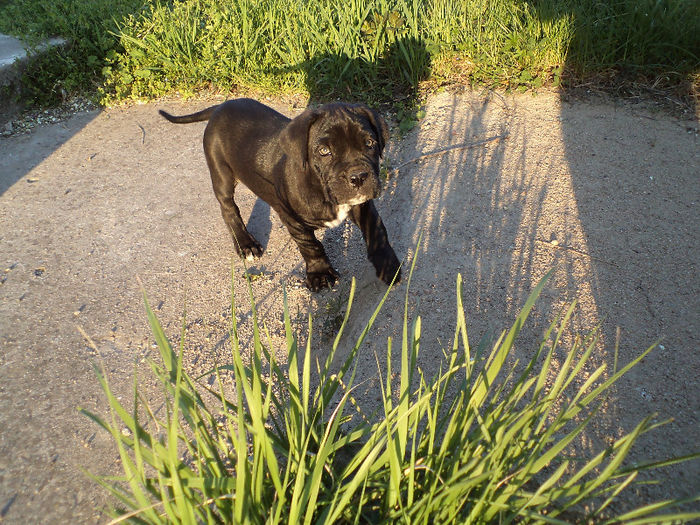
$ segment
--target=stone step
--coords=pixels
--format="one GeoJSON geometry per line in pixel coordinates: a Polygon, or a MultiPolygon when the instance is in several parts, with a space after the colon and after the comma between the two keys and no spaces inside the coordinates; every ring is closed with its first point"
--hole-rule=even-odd
{"type": "Polygon", "coordinates": [[[67,42],[61,38],[52,38],[30,48],[19,39],[8,35],[0,34],[0,123],[5,122],[14,116],[22,108],[15,102],[18,86],[18,82],[23,66],[31,55],[42,52],[52,47],[63,45],[67,42]]]}

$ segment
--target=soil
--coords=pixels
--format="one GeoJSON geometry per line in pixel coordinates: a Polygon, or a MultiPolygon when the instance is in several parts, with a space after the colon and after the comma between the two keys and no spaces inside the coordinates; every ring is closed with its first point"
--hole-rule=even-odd
{"type": "MultiPolygon", "coordinates": [[[[590,455],[652,413],[674,421],[640,439],[633,460],[685,455],[700,450],[700,126],[693,112],[678,115],[622,101],[570,100],[558,93],[512,95],[442,92],[427,100],[425,117],[402,138],[396,131],[386,153],[391,175],[377,204],[397,253],[409,264],[418,257],[409,293],[409,314],[422,316],[423,332],[419,364],[430,377],[453,340],[456,274],[463,275],[463,294],[471,342],[491,337],[510,326],[532,288],[551,267],[555,270],[512,356],[523,361],[532,355],[547,324],[573,300],[577,301],[570,338],[600,325],[600,338],[589,368],[603,364],[613,369],[615,346],[619,342],[619,364],[628,362],[657,340],[661,344],[617,385],[579,448],[590,455]],[[453,145],[459,146],[439,156],[423,156],[453,145]]],[[[228,360],[232,269],[243,343],[250,342],[250,312],[241,261],[232,258],[232,246],[212,192],[200,142],[204,124],[172,125],[156,114],[160,107],[179,113],[193,112],[212,102],[171,102],[75,113],[69,120],[35,127],[31,132],[0,138],[0,448],[0,519],[8,523],[104,523],[111,499],[82,472],[113,474],[119,471],[118,454],[108,434],[77,411],[78,406],[105,415],[108,409],[92,366],[105,366],[112,387],[128,404],[135,372],[147,396],[156,395],[147,360],[158,357],[144,312],[142,287],[171,340],[178,341],[186,309],[185,365],[196,376],[228,360]],[[98,353],[86,342],[79,327],[95,342],[98,353]]],[[[265,247],[265,255],[253,264],[253,288],[259,315],[267,324],[276,351],[283,352],[282,289],[286,285],[290,309],[303,337],[307,314],[314,315],[314,355],[323,358],[345,307],[353,275],[358,285],[343,349],[356,337],[385,291],[366,258],[360,232],[349,223],[318,233],[342,279],[334,289],[311,295],[300,283],[304,272],[300,255],[275,214],[246,190],[237,199],[251,231],[265,247]]],[[[387,335],[400,336],[406,278],[391,294],[360,354],[361,403],[370,414],[379,396],[375,355],[384,356],[387,335]]],[[[623,501],[637,505],[660,498],[696,495],[700,490],[700,460],[656,471],[659,484],[630,490],[623,501]]],[[[266,101],[291,117],[302,110],[278,101],[266,101]]]]}

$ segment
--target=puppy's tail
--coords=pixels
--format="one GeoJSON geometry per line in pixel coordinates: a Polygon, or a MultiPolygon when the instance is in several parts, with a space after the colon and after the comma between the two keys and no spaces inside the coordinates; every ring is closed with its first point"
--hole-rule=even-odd
{"type": "Polygon", "coordinates": [[[163,110],[159,110],[159,113],[170,122],[181,124],[184,124],[208,120],[213,112],[219,105],[213,106],[193,114],[180,116],[175,116],[168,113],[163,110]]]}

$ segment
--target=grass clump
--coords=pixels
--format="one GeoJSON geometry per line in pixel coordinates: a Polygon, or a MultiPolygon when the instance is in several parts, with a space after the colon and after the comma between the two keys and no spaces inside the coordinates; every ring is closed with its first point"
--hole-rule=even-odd
{"type": "Polygon", "coordinates": [[[107,75],[108,95],[119,99],[157,96],[177,91],[186,95],[203,87],[226,91],[239,87],[274,92],[287,91],[306,92],[313,98],[360,98],[381,101],[414,96],[421,81],[432,78],[434,85],[444,83],[482,84],[509,89],[527,89],[549,84],[559,85],[564,78],[579,80],[604,73],[624,72],[652,80],[662,73],[679,81],[700,70],[700,5],[694,0],[617,0],[612,2],[560,0],[396,0],[333,2],[322,0],[232,0],[183,0],[170,3],[152,3],[146,12],[123,20],[119,37],[125,51],[114,59],[112,75],[107,75]]]}
{"type": "Polygon", "coordinates": [[[639,466],[627,466],[625,460],[637,438],[661,425],[648,417],[593,458],[571,458],[571,446],[587,427],[609,388],[652,349],[604,379],[604,365],[584,381],[581,374],[596,344],[597,333],[576,339],[558,370],[551,367],[561,332],[567,328],[573,307],[550,326],[523,372],[505,366],[506,359],[546,280],[536,287],[509,331],[504,331],[489,350],[484,342],[473,349],[469,344],[458,276],[456,325],[453,343],[438,374],[429,379],[416,366],[421,340],[421,317],[410,322],[405,312],[398,370],[391,364],[392,340],[388,339],[380,416],[367,419],[350,416],[357,355],[384,301],[380,303],[346,361],[334,373],[332,363],[352,303],[354,281],[344,321],[324,365],[317,365],[317,380],[312,380],[310,341],[301,349],[291,324],[285,301],[287,367],[278,363],[264,342],[264,326],[258,321],[251,294],[254,333],[251,359],[243,358],[235,318],[231,329],[232,363],[216,370],[220,388],[208,392],[183,370],[182,351],[175,352],[147,304],[148,315],[163,362],[151,366],[166,391],[164,416],[158,416],[134,385],[133,410],[129,410],[112,394],[105,374],[98,374],[112,410],[109,419],[87,414],[111,433],[119,449],[124,476],[98,480],[120,500],[116,518],[141,523],[565,523],[570,522],[631,523],[680,522],[700,517],[700,512],[662,514],[682,502],[663,501],[633,510],[612,512],[610,504],[633,483],[641,470],[687,460],[694,456],[639,466]],[[225,398],[226,384],[235,391],[235,400],[225,398]]]}
{"type": "Polygon", "coordinates": [[[117,33],[118,22],[130,13],[138,13],[145,0],[6,0],[0,4],[0,32],[16,35],[24,40],[30,47],[35,46],[48,37],[60,37],[66,40],[66,44],[35,55],[23,72],[21,79],[21,95],[25,102],[40,106],[55,105],[76,94],[95,93],[102,83],[104,67],[108,65],[108,60],[116,56],[116,49],[120,49],[117,33]]]}
{"type": "Polygon", "coordinates": [[[509,89],[527,89],[604,77],[614,80],[619,73],[653,85],[662,76],[666,83],[696,82],[700,73],[700,3],[695,0],[421,0],[350,0],[342,3],[325,0],[56,0],[6,0],[0,7],[0,31],[34,38],[57,35],[69,39],[69,45],[38,61],[28,69],[25,84],[35,101],[44,103],[61,94],[98,87],[105,102],[135,98],[144,99],[175,93],[189,95],[206,88],[219,91],[248,90],[277,94],[288,92],[305,93],[316,99],[344,98],[386,102],[414,96],[421,82],[431,77],[433,86],[445,83],[480,84],[509,89]]]}

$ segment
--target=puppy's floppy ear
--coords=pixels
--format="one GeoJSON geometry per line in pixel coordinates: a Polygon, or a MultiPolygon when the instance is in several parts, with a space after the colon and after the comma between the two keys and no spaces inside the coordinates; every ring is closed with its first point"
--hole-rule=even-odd
{"type": "Polygon", "coordinates": [[[304,167],[306,167],[308,160],[308,149],[309,131],[312,124],[320,117],[321,113],[315,109],[308,109],[290,121],[280,134],[280,142],[284,149],[291,158],[301,159],[304,167]]]}
{"type": "Polygon", "coordinates": [[[384,118],[376,111],[364,105],[361,105],[356,108],[367,117],[374,128],[378,138],[378,142],[380,150],[380,155],[383,154],[384,148],[389,139],[389,128],[384,118]]]}

